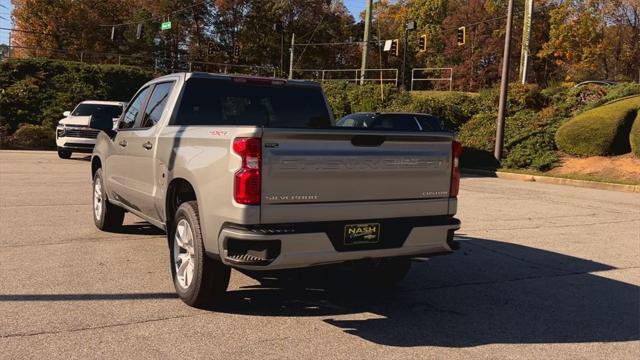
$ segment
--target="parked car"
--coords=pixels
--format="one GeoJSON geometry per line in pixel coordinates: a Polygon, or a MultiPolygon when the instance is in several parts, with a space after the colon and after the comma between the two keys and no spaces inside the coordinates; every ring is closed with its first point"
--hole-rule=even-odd
{"type": "Polygon", "coordinates": [[[66,111],[62,114],[65,118],[61,119],[56,129],[56,137],[57,151],[60,158],[66,159],[70,158],[73,152],[88,153],[92,152],[99,131],[89,128],[89,121],[92,115],[98,114],[107,116],[112,119],[113,126],[115,127],[126,103],[122,102],[106,101],[83,101],[77,105],[73,111],[66,111]]]}
{"type": "Polygon", "coordinates": [[[93,215],[96,226],[104,231],[117,231],[122,225],[125,212],[130,212],[167,232],[172,276],[177,295],[190,306],[205,306],[217,300],[228,287],[230,268],[258,271],[307,267],[324,264],[357,261],[367,263],[367,276],[381,285],[391,285],[402,279],[411,266],[411,257],[450,253],[455,249],[454,234],[461,222],[455,218],[460,177],[459,161],[461,146],[448,131],[397,131],[393,129],[359,129],[335,126],[332,114],[320,86],[314,82],[196,73],[181,73],[160,77],[144,85],[134,96],[114,131],[110,116],[93,116],[90,127],[101,130],[91,160],[93,182],[93,215]]]}
{"type": "Polygon", "coordinates": [[[437,117],[429,114],[413,113],[391,113],[369,112],[360,112],[343,116],[335,125],[341,127],[364,128],[374,130],[418,131],[444,131],[442,121],[437,117]]]}

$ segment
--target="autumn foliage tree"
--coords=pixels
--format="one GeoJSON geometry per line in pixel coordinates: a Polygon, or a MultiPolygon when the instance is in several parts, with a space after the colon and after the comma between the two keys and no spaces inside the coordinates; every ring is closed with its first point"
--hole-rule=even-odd
{"type": "MultiPolygon", "coordinates": [[[[217,71],[201,64],[214,63],[257,65],[280,68],[280,75],[284,75],[289,66],[289,48],[292,35],[296,35],[294,69],[351,69],[359,67],[362,47],[364,13],[352,15],[340,0],[155,0],[13,0],[14,41],[26,55],[50,56],[64,54],[67,60],[92,57],[89,61],[114,63],[115,59],[104,52],[126,57],[126,64],[161,67],[165,71],[184,69],[191,63],[195,70],[217,71]],[[172,21],[171,30],[160,31],[162,21],[172,21]],[[142,38],[136,36],[137,24],[143,24],[142,38]],[[315,43],[337,43],[328,46],[315,43]]],[[[404,30],[408,20],[417,21],[417,30],[408,33],[406,81],[412,68],[453,67],[454,89],[472,91],[498,84],[500,78],[507,0],[378,0],[373,8],[372,41],[368,55],[369,68],[401,68],[402,58],[381,50],[383,40],[399,39],[402,54],[404,30]],[[456,44],[456,29],[461,26],[466,26],[467,40],[463,47],[456,44]],[[427,51],[418,51],[418,39],[424,33],[427,39],[427,51]]],[[[545,85],[553,82],[598,79],[633,80],[639,77],[640,51],[640,0],[534,0],[529,81],[545,85]]],[[[512,80],[518,72],[524,7],[524,0],[515,0],[511,70],[512,80]]],[[[439,88],[437,84],[422,83],[428,88],[439,88]]]]}

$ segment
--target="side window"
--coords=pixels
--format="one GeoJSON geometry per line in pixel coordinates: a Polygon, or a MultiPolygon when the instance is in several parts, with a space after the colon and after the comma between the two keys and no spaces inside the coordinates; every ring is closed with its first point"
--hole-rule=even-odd
{"type": "Polygon", "coordinates": [[[346,118],[348,119],[343,119],[338,126],[347,127],[356,127],[357,123],[355,119],[353,118],[346,118]]]}
{"type": "Polygon", "coordinates": [[[137,96],[131,101],[127,109],[118,126],[119,129],[128,129],[133,128],[140,112],[147,98],[150,88],[151,87],[147,87],[139,92],[137,96]]]}
{"type": "Polygon", "coordinates": [[[148,128],[154,126],[159,121],[161,117],[174,84],[174,82],[168,82],[156,84],[146,107],[140,128],[148,128]]]}

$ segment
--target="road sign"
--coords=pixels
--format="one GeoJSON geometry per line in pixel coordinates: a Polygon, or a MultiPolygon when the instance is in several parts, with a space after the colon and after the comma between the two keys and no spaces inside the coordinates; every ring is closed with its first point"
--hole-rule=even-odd
{"type": "Polygon", "coordinates": [[[166,21],[161,24],[161,30],[167,30],[171,29],[171,21],[166,21]]]}
{"type": "Polygon", "coordinates": [[[384,49],[382,49],[386,52],[391,50],[393,40],[385,40],[384,49]]]}

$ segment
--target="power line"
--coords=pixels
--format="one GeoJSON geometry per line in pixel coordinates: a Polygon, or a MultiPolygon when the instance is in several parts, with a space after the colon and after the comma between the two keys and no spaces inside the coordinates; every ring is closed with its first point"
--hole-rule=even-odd
{"type": "Polygon", "coordinates": [[[295,62],[294,67],[294,69],[301,60],[307,48],[313,39],[314,36],[317,31],[324,20],[328,12],[325,12],[311,34],[309,41],[305,46],[300,56],[296,62],[295,62]]]}
{"type": "Polygon", "coordinates": [[[195,4],[188,6],[169,12],[162,16],[154,16],[136,21],[132,21],[123,23],[115,24],[104,24],[98,26],[105,27],[117,27],[149,22],[151,21],[163,19],[164,18],[193,8],[199,6],[205,5],[207,1],[205,0],[195,4]]]}
{"type": "Polygon", "coordinates": [[[346,42],[323,42],[315,43],[299,44],[295,44],[295,46],[324,46],[343,45],[352,45],[357,44],[359,45],[364,43],[364,41],[358,41],[356,42],[350,41],[346,42]]]}
{"type": "Polygon", "coordinates": [[[34,34],[45,35],[49,36],[53,36],[53,34],[49,33],[39,32],[27,30],[25,30],[14,28],[10,28],[0,27],[0,30],[12,32],[17,32],[34,34]]]}

